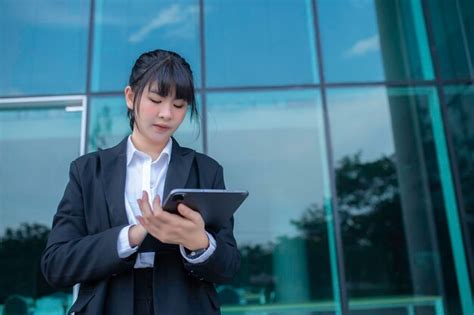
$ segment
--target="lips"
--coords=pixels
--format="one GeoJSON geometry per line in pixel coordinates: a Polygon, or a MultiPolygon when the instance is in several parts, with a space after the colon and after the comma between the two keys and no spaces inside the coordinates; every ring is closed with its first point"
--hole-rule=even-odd
{"type": "Polygon", "coordinates": [[[157,129],[161,131],[166,131],[172,128],[168,126],[163,124],[153,124],[153,126],[157,129]]]}

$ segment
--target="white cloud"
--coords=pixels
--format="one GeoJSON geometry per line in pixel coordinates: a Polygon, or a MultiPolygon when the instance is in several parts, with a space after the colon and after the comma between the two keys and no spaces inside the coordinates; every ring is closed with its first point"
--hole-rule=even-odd
{"type": "Polygon", "coordinates": [[[377,34],[370,37],[359,40],[352,45],[349,49],[344,52],[344,56],[347,57],[356,57],[360,56],[365,55],[372,52],[376,52],[380,50],[379,37],[377,34]]]}
{"type": "Polygon", "coordinates": [[[199,8],[196,6],[183,6],[175,4],[159,11],[157,16],[149,23],[145,25],[129,37],[129,41],[133,43],[141,42],[153,31],[164,27],[173,25],[175,27],[170,31],[174,36],[178,36],[181,38],[189,37],[192,33],[192,29],[189,28],[190,23],[194,20],[194,18],[199,12],[199,8]]]}

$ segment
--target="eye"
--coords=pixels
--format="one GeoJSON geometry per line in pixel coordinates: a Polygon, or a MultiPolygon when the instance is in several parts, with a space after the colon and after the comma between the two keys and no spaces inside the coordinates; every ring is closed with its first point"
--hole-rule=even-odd
{"type": "Polygon", "coordinates": [[[180,109],[184,107],[186,105],[182,104],[174,104],[174,107],[180,109]]]}
{"type": "Polygon", "coordinates": [[[149,99],[154,103],[159,104],[163,101],[159,100],[156,100],[152,98],[149,99]]]}

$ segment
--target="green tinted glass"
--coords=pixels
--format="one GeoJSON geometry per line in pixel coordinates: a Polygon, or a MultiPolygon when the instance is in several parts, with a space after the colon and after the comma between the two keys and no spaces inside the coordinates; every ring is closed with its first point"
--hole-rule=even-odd
{"type": "Polygon", "coordinates": [[[364,302],[371,301],[373,313],[363,314],[391,314],[389,309],[396,309],[400,312],[414,312],[421,308],[430,310],[430,314],[465,314],[470,308],[470,293],[457,211],[437,94],[435,88],[403,88],[397,89],[371,88],[355,89],[330,89],[328,95],[330,124],[334,150],[337,196],[340,217],[345,258],[346,278],[351,310],[358,310],[364,302]]]}
{"type": "Polygon", "coordinates": [[[464,227],[467,233],[467,245],[466,243],[467,252],[470,256],[470,262],[474,261],[473,250],[472,244],[474,244],[474,196],[472,193],[472,188],[474,184],[474,126],[473,122],[474,118],[474,85],[464,85],[462,86],[449,86],[444,89],[447,109],[447,124],[450,132],[449,133],[454,148],[453,152],[455,161],[454,165],[458,175],[461,192],[462,207],[464,211],[464,227]]]}
{"type": "Polygon", "coordinates": [[[474,78],[474,2],[470,0],[431,0],[426,2],[428,11],[431,17],[431,22],[430,26],[433,31],[437,54],[440,67],[441,75],[442,79],[459,79],[474,78]]]}

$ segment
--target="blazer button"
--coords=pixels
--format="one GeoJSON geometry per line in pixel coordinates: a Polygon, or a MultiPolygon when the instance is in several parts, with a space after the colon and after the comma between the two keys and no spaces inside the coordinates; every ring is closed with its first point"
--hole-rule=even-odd
{"type": "Polygon", "coordinates": [[[199,278],[200,281],[203,281],[205,279],[203,278],[199,278]]]}
{"type": "Polygon", "coordinates": [[[111,275],[113,276],[111,277],[116,277],[118,275],[115,273],[111,275]]]}

